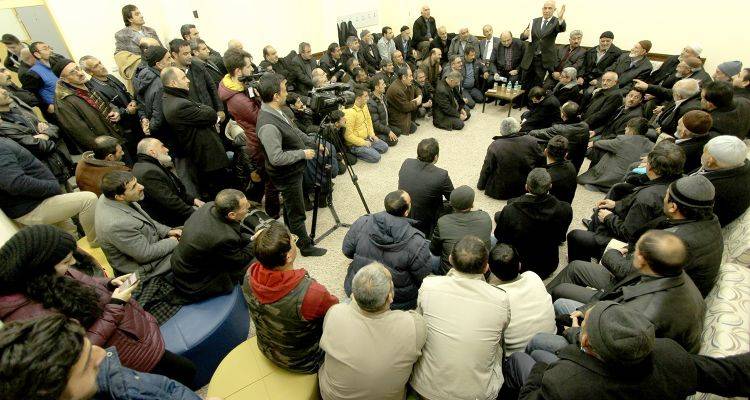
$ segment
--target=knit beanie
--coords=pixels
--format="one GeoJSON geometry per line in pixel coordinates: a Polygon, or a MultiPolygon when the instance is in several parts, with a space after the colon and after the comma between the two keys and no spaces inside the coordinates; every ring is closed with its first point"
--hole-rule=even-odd
{"type": "Polygon", "coordinates": [[[605,31],[600,35],[600,39],[603,38],[615,39],[614,38],[614,36],[613,32],[609,31],[605,31]]]}
{"type": "Polygon", "coordinates": [[[690,49],[694,52],[699,56],[702,53],[703,49],[701,45],[699,43],[695,42],[687,45],[686,47],[690,49]]]}
{"type": "Polygon", "coordinates": [[[56,227],[49,225],[35,225],[23,228],[10,238],[0,249],[0,282],[7,284],[26,281],[30,276],[39,274],[50,273],[54,266],[63,260],[73,251],[77,248],[76,241],[72,235],[56,227]]]}
{"type": "Polygon", "coordinates": [[[727,61],[719,64],[717,68],[723,73],[729,77],[732,77],[740,73],[743,65],[741,61],[727,61]]]}
{"type": "Polygon", "coordinates": [[[625,365],[634,365],[642,361],[653,352],[655,338],[655,332],[653,324],[641,314],[615,302],[609,301],[600,301],[592,307],[586,320],[585,332],[588,336],[590,345],[594,352],[607,364],[625,365]]]}
{"type": "Polygon", "coordinates": [[[712,183],[703,175],[693,175],[678,179],[669,186],[669,193],[672,200],[680,204],[693,208],[713,208],[715,193],[715,189],[712,183]]]}
{"type": "Polygon", "coordinates": [[[475,195],[474,190],[470,187],[466,185],[461,186],[456,188],[451,192],[450,197],[450,203],[452,207],[456,210],[465,210],[469,209],[473,206],[475,195]]]}
{"type": "Polygon", "coordinates": [[[742,165],[745,161],[747,157],[748,148],[744,141],[735,136],[729,135],[720,135],[708,141],[704,148],[719,164],[733,167],[742,165]]]}
{"type": "Polygon", "coordinates": [[[153,67],[159,61],[161,61],[167,52],[167,49],[161,46],[151,46],[144,51],[143,58],[150,67],[153,67]]]}
{"type": "Polygon", "coordinates": [[[73,63],[74,63],[72,60],[63,58],[56,62],[51,66],[51,69],[55,76],[60,77],[63,70],[68,64],[73,63]]]}
{"type": "Polygon", "coordinates": [[[702,135],[707,133],[711,129],[713,120],[710,114],[704,111],[700,110],[692,110],[683,115],[682,119],[684,125],[686,129],[694,134],[698,135],[702,135]]]}
{"type": "Polygon", "coordinates": [[[652,42],[648,40],[642,40],[638,42],[640,45],[646,52],[647,53],[651,50],[652,46],[652,42]]]}

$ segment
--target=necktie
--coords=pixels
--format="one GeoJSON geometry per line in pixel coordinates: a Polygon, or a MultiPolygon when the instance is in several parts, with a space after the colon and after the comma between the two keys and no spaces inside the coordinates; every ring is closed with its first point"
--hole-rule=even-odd
{"type": "Polygon", "coordinates": [[[541,26],[541,31],[544,31],[545,28],[548,21],[549,20],[544,19],[541,26]]]}

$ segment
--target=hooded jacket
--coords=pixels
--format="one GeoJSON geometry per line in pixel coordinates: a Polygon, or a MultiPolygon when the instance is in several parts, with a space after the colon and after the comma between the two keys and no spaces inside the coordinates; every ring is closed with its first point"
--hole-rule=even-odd
{"type": "Polygon", "coordinates": [[[247,90],[244,86],[234,83],[227,74],[219,85],[218,94],[222,102],[226,103],[228,111],[244,131],[246,139],[246,149],[256,166],[263,166],[265,162],[265,158],[256,131],[256,126],[258,115],[260,111],[260,102],[257,97],[251,98],[247,95],[247,90]]]}
{"type": "Polygon", "coordinates": [[[558,266],[558,248],[565,240],[567,231],[572,219],[572,209],[569,203],[563,202],[548,194],[540,195],[527,194],[508,201],[507,205],[500,211],[495,214],[496,229],[494,233],[499,242],[512,245],[518,253],[523,271],[534,271],[543,279],[547,278],[558,266]]]}
{"type": "MultiPolygon", "coordinates": [[[[154,67],[144,66],[137,73],[133,78],[133,87],[136,94],[136,99],[140,106],[144,111],[145,117],[149,119],[149,127],[151,134],[160,138],[164,137],[167,130],[166,122],[164,119],[162,108],[163,86],[161,81],[159,72],[154,67]]],[[[171,140],[167,147],[171,147],[171,140]]]]}
{"type": "Polygon", "coordinates": [[[382,262],[391,272],[393,281],[395,294],[391,309],[412,309],[416,307],[418,291],[424,277],[431,273],[431,255],[428,242],[423,233],[414,227],[417,222],[411,219],[393,216],[384,211],[378,213],[362,216],[351,226],[344,239],[342,246],[342,250],[345,256],[352,259],[348,269],[344,284],[344,289],[348,296],[351,292],[351,287],[354,276],[360,269],[374,261],[382,262]]]}

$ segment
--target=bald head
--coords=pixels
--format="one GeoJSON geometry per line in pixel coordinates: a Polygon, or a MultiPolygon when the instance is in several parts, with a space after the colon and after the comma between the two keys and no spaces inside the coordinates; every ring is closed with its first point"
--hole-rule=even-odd
{"type": "Polygon", "coordinates": [[[643,234],[636,244],[636,250],[633,262],[635,267],[643,273],[651,275],[666,276],[672,276],[680,274],[687,260],[687,250],[683,241],[673,233],[662,230],[651,230],[643,234]]]}
{"type": "Polygon", "coordinates": [[[421,8],[421,16],[427,19],[428,18],[430,18],[430,9],[429,5],[423,5],[421,8]]]}
{"type": "Polygon", "coordinates": [[[606,90],[611,88],[617,85],[618,83],[618,75],[616,72],[610,71],[603,74],[601,80],[601,87],[606,90]]]}
{"type": "Polygon", "coordinates": [[[500,41],[502,46],[506,47],[510,47],[512,43],[512,33],[509,31],[503,31],[500,36],[500,41]]]}
{"type": "Polygon", "coordinates": [[[228,48],[231,49],[243,50],[243,45],[239,40],[235,39],[230,39],[228,43],[228,48]]]}

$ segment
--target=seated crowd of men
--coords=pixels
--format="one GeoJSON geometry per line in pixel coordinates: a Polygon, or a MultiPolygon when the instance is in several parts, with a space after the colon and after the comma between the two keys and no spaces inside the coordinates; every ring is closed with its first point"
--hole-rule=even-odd
{"type": "Polygon", "coordinates": [[[239,283],[250,309],[260,351],[277,366],[298,373],[317,373],[323,399],[403,399],[408,390],[428,399],[605,398],[614,390],[626,398],[681,398],[699,391],[728,396],[750,395],[750,354],[721,358],[698,356],[706,298],[716,282],[723,249],[722,228],[738,218],[750,207],[750,165],[744,140],[750,132],[750,70],[737,61],[720,63],[712,77],[703,70],[700,44],[690,44],[655,70],[648,56],[653,43],[641,39],[626,53],[613,44],[613,32],[601,33],[598,46],[583,49],[581,31],[570,32],[570,44],[556,48],[556,34],[566,31],[565,8],[549,0],[517,39],[508,30],[496,37],[488,24],[479,40],[465,28],[451,36],[424,5],[412,28],[402,27],[398,36],[386,25],[377,37],[368,31],[346,38],[346,48],[333,42],[318,62],[307,42],[283,58],[269,44],[258,67],[239,41],[231,40],[223,56],[207,45],[190,23],[165,47],[134,5],[121,9],[125,27],[116,33],[116,61],[123,79],[113,77],[94,55],[68,61],[44,42],[23,43],[11,34],[2,35],[9,54],[0,70],[0,207],[8,217],[25,226],[0,249],[0,318],[6,325],[0,332],[0,391],[10,398],[111,399],[124,390],[153,391],[155,398],[196,399],[193,362],[168,351],[158,327],[185,305],[229,293],[239,283]],[[327,250],[315,246],[304,224],[314,191],[321,190],[320,208],[331,201],[331,180],[357,159],[372,163],[430,118],[439,130],[461,130],[488,89],[497,84],[522,85],[528,110],[518,119],[504,118],[487,152],[476,187],[490,197],[509,201],[495,216],[474,207],[475,190],[465,184],[455,188],[447,170],[437,167],[440,151],[437,139],[424,138],[398,172],[398,189],[384,196],[384,210],[358,218],[344,236],[341,252],[351,260],[343,283],[348,300],[342,302],[295,264],[296,256],[322,256],[327,250]],[[353,103],[322,118],[308,105],[315,89],[342,82],[353,92],[353,103]],[[569,231],[577,185],[606,193],[582,228],[569,231]],[[80,229],[92,246],[100,246],[117,276],[105,279],[101,266],[75,244],[80,229]],[[247,225],[247,216],[263,207],[269,220],[257,231],[247,225]],[[568,241],[568,265],[552,278],[560,263],[558,247],[568,241]],[[18,72],[21,88],[12,82],[9,71],[18,72]],[[585,158],[590,160],[589,170],[578,175],[585,158]]]}

